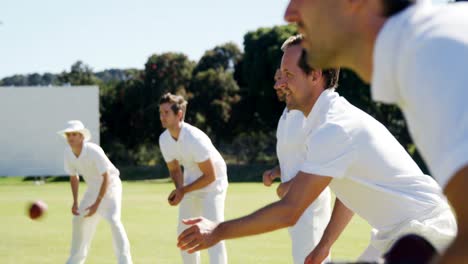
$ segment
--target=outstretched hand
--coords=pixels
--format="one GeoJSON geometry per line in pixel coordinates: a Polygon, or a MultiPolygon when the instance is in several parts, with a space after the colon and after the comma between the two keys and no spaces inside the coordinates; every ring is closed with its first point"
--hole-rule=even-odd
{"type": "Polygon", "coordinates": [[[218,224],[207,219],[202,217],[194,218],[181,221],[186,225],[190,226],[181,233],[178,237],[178,242],[177,246],[182,250],[187,251],[191,253],[204,249],[208,248],[218,243],[219,241],[213,233],[216,228],[218,224]]]}

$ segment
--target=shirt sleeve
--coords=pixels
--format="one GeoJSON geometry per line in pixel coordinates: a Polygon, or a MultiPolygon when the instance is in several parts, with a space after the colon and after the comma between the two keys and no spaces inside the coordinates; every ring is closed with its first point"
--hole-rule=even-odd
{"type": "Polygon", "coordinates": [[[108,171],[110,168],[108,159],[102,148],[98,146],[96,146],[96,149],[93,149],[93,159],[98,171],[100,174],[101,175],[108,171]]]}
{"type": "Polygon", "coordinates": [[[210,149],[211,141],[208,139],[204,139],[200,137],[195,137],[190,139],[190,148],[192,152],[193,158],[195,162],[200,163],[206,161],[210,158],[211,154],[210,149]]]}
{"type": "Polygon", "coordinates": [[[355,159],[356,152],[351,139],[345,131],[339,126],[331,124],[326,127],[321,128],[307,138],[306,145],[307,149],[306,158],[300,170],[305,173],[336,178],[340,178],[344,177],[346,171],[355,159]]]}
{"type": "Polygon", "coordinates": [[[165,161],[167,163],[174,161],[176,158],[172,151],[172,150],[165,141],[162,135],[161,135],[159,139],[159,142],[160,150],[165,161]]]}
{"type": "Polygon", "coordinates": [[[427,39],[423,39],[412,51],[401,65],[402,71],[400,79],[402,86],[402,96],[405,103],[403,107],[407,113],[408,124],[416,143],[435,178],[441,186],[445,187],[455,173],[468,164],[468,105],[465,100],[468,96],[468,76],[467,72],[468,58],[468,37],[454,30],[448,37],[444,35],[438,36],[431,36],[427,39]]]}

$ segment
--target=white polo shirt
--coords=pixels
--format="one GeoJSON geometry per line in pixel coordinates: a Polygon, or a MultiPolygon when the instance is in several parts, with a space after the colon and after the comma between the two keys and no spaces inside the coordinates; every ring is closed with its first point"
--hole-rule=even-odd
{"type": "Polygon", "coordinates": [[[198,164],[207,160],[211,159],[215,167],[216,181],[204,188],[196,191],[204,192],[216,190],[222,190],[226,188],[228,184],[226,163],[209,138],[203,131],[189,124],[184,122],[179,135],[178,140],[174,140],[167,129],[160,135],[159,141],[161,152],[166,163],[176,160],[184,167],[184,186],[188,185],[203,175],[202,171],[199,169],[198,164]]]}
{"type": "Polygon", "coordinates": [[[101,147],[99,145],[89,142],[84,142],[82,150],[78,158],[72,151],[71,147],[66,147],[64,155],[64,167],[67,174],[72,175],[81,175],[87,184],[89,190],[99,191],[103,180],[102,174],[108,172],[109,177],[108,190],[116,186],[120,183],[120,177],[119,179],[120,172],[112,163],[108,158],[101,147]]]}
{"type": "Polygon", "coordinates": [[[378,35],[374,50],[374,64],[372,80],[372,95],[374,100],[395,104],[401,108],[407,121],[411,135],[434,176],[443,188],[452,176],[460,169],[468,164],[468,105],[466,101],[468,97],[468,3],[457,3],[437,6],[421,5],[409,8],[401,13],[390,18],[385,24],[378,35]]]}
{"type": "Polygon", "coordinates": [[[277,155],[281,172],[281,181],[285,182],[289,181],[296,176],[305,159],[306,143],[305,145],[306,134],[304,128],[305,117],[304,117],[303,113],[297,110],[292,110],[288,111],[286,107],[282,115],[279,120],[276,135],[277,139],[276,150],[277,155]]]}
{"type": "Polygon", "coordinates": [[[306,120],[307,140],[307,158],[300,170],[310,174],[333,177],[329,187],[345,205],[366,220],[377,230],[386,230],[395,227],[409,219],[417,219],[422,217],[424,212],[430,211],[440,205],[448,206],[437,183],[430,177],[423,173],[405,150],[383,125],[370,116],[349,103],[335,91],[326,90],[320,96],[306,120]]]}

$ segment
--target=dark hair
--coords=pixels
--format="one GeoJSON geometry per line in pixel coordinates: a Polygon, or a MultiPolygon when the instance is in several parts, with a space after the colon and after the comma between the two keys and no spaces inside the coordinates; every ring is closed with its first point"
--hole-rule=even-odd
{"type": "Polygon", "coordinates": [[[415,3],[415,0],[382,0],[383,6],[383,14],[385,17],[389,17],[396,14],[405,9],[411,5],[415,3]]]}
{"type": "MultiPolygon", "coordinates": [[[[334,89],[338,87],[340,68],[330,68],[328,69],[322,69],[322,75],[325,81],[325,88],[328,89],[334,89]]],[[[313,70],[313,68],[308,64],[307,59],[307,53],[305,49],[303,49],[298,63],[299,67],[307,74],[310,74],[313,70]]]]}
{"type": "Polygon", "coordinates": [[[159,105],[161,105],[165,103],[170,103],[172,111],[176,114],[180,111],[182,111],[183,115],[183,119],[184,119],[186,111],[187,106],[187,102],[183,97],[179,95],[175,95],[170,93],[166,93],[160,98],[159,105]]]}
{"type": "MultiPolygon", "coordinates": [[[[325,81],[325,89],[335,89],[338,85],[339,76],[340,68],[332,68],[330,69],[323,69],[322,74],[325,81]]],[[[314,70],[307,62],[307,53],[305,49],[302,49],[302,51],[298,64],[302,71],[308,75],[314,70]]],[[[283,44],[281,48],[283,52],[284,51],[291,46],[300,45],[304,39],[302,35],[299,34],[288,38],[283,44]]]]}

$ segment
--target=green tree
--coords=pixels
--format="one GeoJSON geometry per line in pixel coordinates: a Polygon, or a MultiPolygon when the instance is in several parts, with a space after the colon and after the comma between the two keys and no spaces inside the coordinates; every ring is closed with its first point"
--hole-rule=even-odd
{"type": "Polygon", "coordinates": [[[216,141],[230,139],[232,135],[229,125],[233,106],[239,101],[239,88],[233,77],[234,67],[241,58],[242,54],[238,46],[233,43],[226,43],[205,52],[205,53],[194,68],[193,75],[188,91],[191,98],[187,115],[187,120],[208,133],[212,139],[216,141]]]}
{"type": "Polygon", "coordinates": [[[164,53],[160,55],[156,54],[151,56],[145,64],[144,77],[144,83],[138,99],[138,106],[133,110],[140,112],[142,116],[142,120],[141,127],[144,132],[142,136],[150,142],[157,144],[159,136],[162,131],[159,118],[159,99],[164,93],[169,92],[187,97],[187,90],[192,77],[192,72],[196,64],[188,58],[185,54],[179,53],[164,53]]]}
{"type": "Polygon", "coordinates": [[[231,116],[232,106],[238,102],[239,98],[238,94],[239,88],[236,83],[231,72],[220,69],[210,69],[197,73],[193,78],[189,90],[193,96],[189,104],[189,109],[187,116],[189,121],[209,134],[213,140],[221,140],[226,139],[232,136],[228,127],[231,116]]]}
{"type": "Polygon", "coordinates": [[[86,64],[81,61],[76,61],[71,67],[70,72],[64,72],[60,74],[58,78],[60,82],[64,84],[77,85],[92,85],[97,84],[99,80],[97,78],[94,74],[92,68],[86,64]]]}
{"type": "Polygon", "coordinates": [[[254,130],[266,132],[276,129],[277,121],[284,107],[283,103],[279,103],[273,88],[274,82],[274,74],[279,65],[282,55],[281,46],[287,38],[297,33],[296,27],[291,25],[285,26],[277,26],[270,28],[261,28],[255,31],[247,33],[244,37],[244,54],[241,60],[237,64],[235,70],[235,78],[240,87],[241,102],[235,106],[232,121],[236,124],[240,124],[236,128],[236,133],[242,132],[246,126],[254,130]]]}
{"type": "Polygon", "coordinates": [[[216,47],[210,50],[206,51],[202,58],[198,62],[194,70],[194,74],[211,69],[222,69],[226,71],[233,71],[235,66],[240,60],[242,57],[242,53],[239,47],[235,43],[229,42],[222,45],[216,47]]]}

